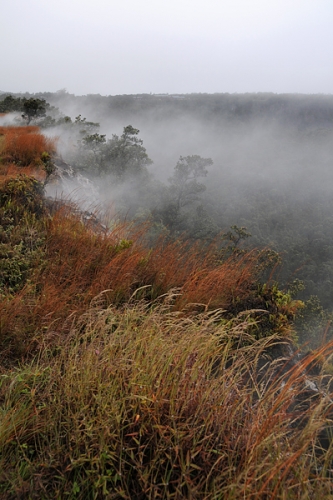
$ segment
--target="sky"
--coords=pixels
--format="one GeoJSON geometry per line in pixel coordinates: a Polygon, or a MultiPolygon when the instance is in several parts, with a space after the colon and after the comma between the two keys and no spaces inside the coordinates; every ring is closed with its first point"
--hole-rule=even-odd
{"type": "Polygon", "coordinates": [[[110,95],[150,93],[232,93],[255,92],[333,94],[333,0],[117,0],[1,0],[1,18],[0,43],[2,47],[0,73],[0,90],[7,92],[34,92],[66,90],[77,95],[93,94],[110,95]]]}

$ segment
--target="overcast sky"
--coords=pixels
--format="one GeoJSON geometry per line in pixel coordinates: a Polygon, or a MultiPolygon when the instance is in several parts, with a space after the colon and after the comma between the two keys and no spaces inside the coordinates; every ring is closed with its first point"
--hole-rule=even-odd
{"type": "Polygon", "coordinates": [[[143,93],[242,92],[262,92],[333,93],[333,0],[80,0],[1,0],[1,41],[0,90],[16,92],[56,91],[64,88],[77,95],[95,93],[106,95],[143,93]]]}

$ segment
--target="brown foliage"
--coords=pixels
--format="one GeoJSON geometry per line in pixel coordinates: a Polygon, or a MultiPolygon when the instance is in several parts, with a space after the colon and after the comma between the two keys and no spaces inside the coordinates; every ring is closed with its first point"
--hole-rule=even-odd
{"type": "Polygon", "coordinates": [[[4,299],[0,305],[2,311],[1,330],[2,340],[6,336],[17,346],[21,345],[26,334],[23,349],[31,350],[31,344],[26,338],[37,335],[41,339],[45,332],[67,332],[71,325],[67,318],[81,314],[87,309],[94,298],[102,293],[105,306],[112,304],[118,305],[128,301],[136,290],[145,287],[139,295],[153,300],[175,288],[179,294],[174,303],[175,310],[182,310],[193,303],[200,303],[205,309],[228,308],[250,295],[257,277],[256,264],[258,260],[258,252],[253,252],[239,258],[230,258],[222,263],[216,261],[214,245],[204,250],[198,245],[191,246],[185,242],[161,239],[154,248],[148,249],[142,242],[146,227],[133,228],[128,224],[119,225],[107,234],[97,234],[85,226],[78,216],[74,216],[66,208],[62,208],[46,223],[45,255],[35,271],[30,283],[12,299],[4,299]]]}
{"type": "MultiPolygon", "coordinates": [[[[8,163],[4,165],[0,165],[0,182],[5,182],[9,177],[14,178],[22,174],[22,167],[17,165],[13,163],[8,163]]],[[[33,177],[38,180],[42,182],[46,179],[46,172],[40,168],[40,166],[37,167],[32,165],[28,165],[30,166],[24,167],[24,174],[30,177],[33,177]]]]}
{"type": "Polygon", "coordinates": [[[55,140],[46,137],[39,132],[39,128],[34,126],[29,127],[0,127],[0,135],[4,136],[2,147],[2,152],[3,162],[6,163],[15,164],[21,167],[36,166],[41,165],[41,156],[43,152],[53,153],[55,150],[55,140]]]}
{"type": "Polygon", "coordinates": [[[7,135],[8,133],[12,133],[20,135],[23,134],[35,133],[39,133],[40,130],[38,126],[0,126],[0,135],[7,135]]]}

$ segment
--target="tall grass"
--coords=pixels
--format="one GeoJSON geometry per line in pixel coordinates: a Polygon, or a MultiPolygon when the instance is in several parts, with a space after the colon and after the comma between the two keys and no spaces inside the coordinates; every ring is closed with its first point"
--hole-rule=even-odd
{"type": "Polygon", "coordinates": [[[8,134],[15,134],[19,135],[21,134],[38,133],[40,130],[38,126],[33,126],[29,125],[31,126],[0,126],[0,135],[4,136],[8,134]]]}
{"type": "MultiPolygon", "coordinates": [[[[312,400],[305,390],[303,365],[299,365],[283,376],[270,364],[259,381],[256,376],[255,368],[263,354],[281,341],[276,335],[256,342],[247,332],[246,320],[231,327],[220,324],[215,313],[205,313],[191,319],[169,309],[174,297],[169,295],[164,303],[151,308],[144,302],[101,310],[99,300],[76,321],[66,339],[58,342],[57,352],[46,349],[37,361],[1,377],[2,423],[0,428],[1,458],[1,486],[4,498],[83,498],[172,499],[319,498],[332,493],[331,471],[332,447],[322,450],[318,439],[332,412],[332,401],[323,394],[312,400]],[[249,345],[235,349],[230,339],[248,335],[249,345]]],[[[312,362],[319,356],[332,352],[333,345],[329,345],[319,353],[312,354],[312,362]]]]}
{"type": "MultiPolygon", "coordinates": [[[[17,498],[121,499],[303,499],[330,498],[333,494],[331,381],[318,376],[318,390],[313,389],[306,373],[309,368],[333,357],[333,342],[324,346],[303,359],[287,366],[281,357],[292,341],[291,319],[300,305],[274,286],[258,284],[266,253],[258,250],[222,258],[216,244],[204,246],[162,236],[152,248],[146,245],[148,226],[125,223],[113,224],[110,230],[96,230],[68,205],[48,213],[42,195],[42,186],[34,179],[21,176],[0,182],[0,248],[2,253],[0,283],[0,497],[9,500],[17,498]]],[[[1,154],[20,168],[38,167],[42,153],[54,145],[38,137],[38,130],[23,127],[28,130],[5,132],[1,154]]]]}
{"type": "Polygon", "coordinates": [[[43,153],[46,152],[51,154],[55,152],[55,140],[46,137],[40,133],[38,127],[30,126],[25,127],[0,127],[0,135],[4,135],[4,139],[1,148],[2,163],[17,165],[21,167],[37,166],[42,164],[41,159],[43,153]]]}
{"type": "Polygon", "coordinates": [[[17,352],[29,351],[34,344],[31,335],[39,341],[48,331],[64,334],[70,326],[67,318],[71,315],[77,316],[83,313],[95,296],[104,291],[105,306],[112,304],[120,305],[128,300],[139,287],[143,290],[139,293],[151,301],[177,287],[179,294],[173,306],[176,311],[188,308],[238,310],[255,292],[260,266],[261,252],[253,251],[238,257],[230,257],[222,262],[216,259],[216,248],[212,245],[204,250],[198,245],[190,245],[184,241],[171,241],[162,236],[153,248],[147,248],[144,243],[147,226],[133,226],[129,223],[117,224],[107,233],[96,233],[84,224],[78,215],[74,215],[68,208],[63,207],[49,219],[45,218],[43,229],[44,233],[43,255],[39,254],[39,260],[35,261],[36,267],[32,269],[26,286],[13,297],[4,296],[0,303],[2,314],[0,324],[0,340],[11,353],[14,346],[17,352]]]}

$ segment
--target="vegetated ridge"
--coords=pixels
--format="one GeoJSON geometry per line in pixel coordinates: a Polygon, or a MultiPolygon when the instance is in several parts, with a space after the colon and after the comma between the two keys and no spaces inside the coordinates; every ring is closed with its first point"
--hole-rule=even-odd
{"type": "MultiPolygon", "coordinates": [[[[55,141],[47,138],[35,127],[3,127],[0,132],[0,231],[1,272],[0,277],[1,417],[0,491],[3,498],[177,498],[287,498],[320,498],[332,494],[332,447],[330,437],[332,406],[330,381],[332,341],[302,357],[297,354],[294,325],[305,304],[293,297],[298,285],[283,292],[272,278],[278,255],[270,250],[241,248],[246,230],[236,227],[226,237],[205,239],[182,235],[180,222],[172,216],[173,225],[156,226],[156,221],[133,217],[123,221],[114,215],[98,226],[83,216],[75,203],[46,199],[44,182],[54,174],[55,141]]],[[[192,156],[179,158],[174,175],[183,191],[177,191],[176,207],[179,217],[201,190],[198,179],[184,178],[184,173],[203,172],[208,163],[192,156]]],[[[121,158],[122,146],[131,146],[147,164],[134,128],[125,127],[123,137],[114,138],[111,149],[120,176],[125,175],[120,166],[134,164],[121,158]]]]}

